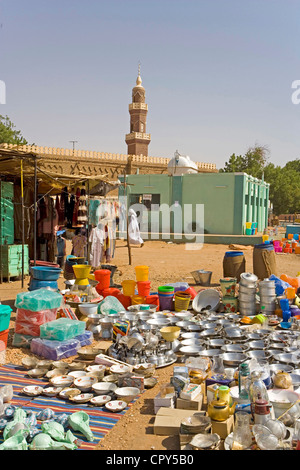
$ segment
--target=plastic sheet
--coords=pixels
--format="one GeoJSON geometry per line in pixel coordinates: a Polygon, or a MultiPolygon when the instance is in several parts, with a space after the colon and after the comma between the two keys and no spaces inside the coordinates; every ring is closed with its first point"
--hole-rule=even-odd
{"type": "Polygon", "coordinates": [[[63,298],[61,294],[47,289],[42,288],[34,291],[28,292],[22,292],[17,294],[15,303],[15,307],[18,308],[25,309],[37,312],[49,309],[60,308],[63,302],[63,298]]]}
{"type": "Polygon", "coordinates": [[[84,333],[86,327],[86,323],[84,321],[74,320],[67,318],[60,318],[58,319],[44,324],[40,326],[40,337],[43,339],[48,339],[62,341],[73,338],[79,335],[84,333]]]}

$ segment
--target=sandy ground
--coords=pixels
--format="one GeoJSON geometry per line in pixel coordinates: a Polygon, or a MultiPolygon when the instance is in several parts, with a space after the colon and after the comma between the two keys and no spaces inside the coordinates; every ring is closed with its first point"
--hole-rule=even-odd
{"type": "MultiPolygon", "coordinates": [[[[200,286],[195,286],[190,272],[197,269],[203,269],[212,271],[212,286],[219,286],[219,280],[223,275],[222,263],[224,254],[228,250],[228,246],[220,245],[204,245],[202,249],[195,251],[187,250],[185,245],[160,242],[146,242],[143,247],[132,247],[132,265],[128,266],[128,250],[125,242],[118,241],[115,256],[112,263],[119,268],[114,277],[114,282],[119,283],[124,279],[135,278],[134,267],[141,264],[147,264],[150,269],[150,278],[153,290],[163,283],[182,281],[187,282],[198,290],[200,286]]],[[[145,450],[149,449],[162,450],[170,450],[179,449],[179,442],[177,437],[155,436],[153,432],[154,413],[153,406],[153,397],[159,392],[160,384],[168,382],[173,370],[173,366],[155,370],[158,378],[158,384],[152,389],[146,391],[131,407],[128,411],[107,435],[99,442],[98,449],[109,450],[145,450]]],[[[300,271],[300,255],[286,254],[276,256],[278,275],[284,273],[294,276],[300,271]]],[[[29,278],[25,282],[22,290],[20,281],[0,284],[0,299],[2,303],[13,305],[18,292],[27,291],[29,278]]],[[[9,334],[8,347],[6,351],[6,363],[20,364],[23,357],[30,354],[29,350],[11,347],[11,343],[14,331],[15,307],[11,319],[9,334]]],[[[252,272],[252,255],[253,249],[245,246],[244,251],[246,259],[246,268],[247,272],[252,272]]],[[[64,288],[63,277],[59,281],[59,287],[64,288]]]]}

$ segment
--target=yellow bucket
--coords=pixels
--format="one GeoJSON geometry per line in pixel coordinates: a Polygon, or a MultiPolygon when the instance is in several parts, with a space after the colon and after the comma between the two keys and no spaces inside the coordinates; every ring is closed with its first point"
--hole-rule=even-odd
{"type": "Polygon", "coordinates": [[[126,296],[130,296],[130,297],[134,296],[135,292],[136,281],[134,280],[125,280],[122,282],[123,294],[126,296]]]}
{"type": "Polygon", "coordinates": [[[73,265],[73,270],[76,277],[77,278],[81,279],[88,278],[89,275],[91,270],[91,266],[82,264],[83,265],[73,265]]]}
{"type": "Polygon", "coordinates": [[[263,243],[269,239],[269,236],[267,235],[263,235],[262,237],[263,243]]]}
{"type": "Polygon", "coordinates": [[[135,296],[132,296],[131,301],[132,301],[132,305],[143,304],[145,303],[145,297],[137,295],[133,295],[135,296]]]}
{"type": "Polygon", "coordinates": [[[251,229],[252,227],[252,222],[246,222],[246,227],[247,229],[251,229]]]}
{"type": "Polygon", "coordinates": [[[136,266],[135,269],[137,282],[144,281],[148,281],[149,273],[149,268],[150,267],[141,265],[142,266],[136,266]]]}

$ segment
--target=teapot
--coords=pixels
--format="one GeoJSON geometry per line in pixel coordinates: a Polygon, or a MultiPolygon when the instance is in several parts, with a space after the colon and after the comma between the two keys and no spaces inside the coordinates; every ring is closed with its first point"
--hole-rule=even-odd
{"type": "Polygon", "coordinates": [[[218,395],[217,397],[208,404],[208,408],[207,409],[208,415],[212,420],[217,421],[224,421],[230,417],[234,413],[236,406],[236,402],[235,402],[230,406],[228,402],[229,401],[221,400],[218,395]]]}

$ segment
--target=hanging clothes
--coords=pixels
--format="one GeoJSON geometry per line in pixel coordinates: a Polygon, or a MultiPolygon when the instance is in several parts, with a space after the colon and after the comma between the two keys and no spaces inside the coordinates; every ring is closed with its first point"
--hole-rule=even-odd
{"type": "Polygon", "coordinates": [[[67,227],[70,228],[72,227],[73,220],[73,216],[75,204],[75,195],[73,192],[70,197],[69,203],[67,209],[67,227]]]}
{"type": "Polygon", "coordinates": [[[79,187],[78,187],[76,191],[75,198],[75,204],[73,214],[73,218],[72,223],[73,227],[77,226],[78,222],[78,215],[79,203],[81,191],[79,187]]]}
{"type": "Polygon", "coordinates": [[[84,235],[80,233],[73,237],[72,242],[73,247],[72,254],[77,257],[86,257],[86,251],[87,241],[87,237],[84,235]]]}
{"type": "Polygon", "coordinates": [[[78,213],[77,220],[79,225],[84,225],[86,224],[88,220],[87,213],[87,197],[85,188],[83,187],[81,190],[81,192],[79,202],[78,213]]]}
{"type": "Polygon", "coordinates": [[[92,267],[95,268],[100,266],[101,265],[103,249],[104,239],[104,230],[98,227],[94,227],[91,231],[89,239],[90,245],[91,243],[90,250],[90,258],[89,262],[92,267]]]}

